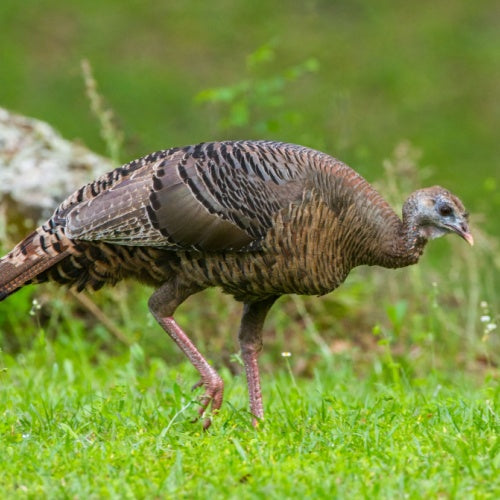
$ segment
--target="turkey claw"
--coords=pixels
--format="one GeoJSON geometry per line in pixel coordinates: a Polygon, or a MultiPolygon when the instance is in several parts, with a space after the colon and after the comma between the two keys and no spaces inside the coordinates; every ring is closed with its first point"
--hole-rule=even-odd
{"type": "MultiPolygon", "coordinates": [[[[216,414],[222,405],[224,388],[224,384],[221,378],[217,374],[213,374],[208,380],[204,381],[203,379],[193,385],[192,390],[194,390],[201,386],[205,386],[205,392],[199,399],[199,407],[198,412],[199,416],[192,421],[195,422],[203,417],[209,406],[210,406],[212,415],[216,414]]],[[[211,418],[208,417],[203,420],[203,429],[206,430],[211,426],[211,418]]]]}

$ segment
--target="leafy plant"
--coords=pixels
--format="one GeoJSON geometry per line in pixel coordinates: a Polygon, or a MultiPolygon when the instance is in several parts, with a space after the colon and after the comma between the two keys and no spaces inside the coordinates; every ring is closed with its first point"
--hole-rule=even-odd
{"type": "Polygon", "coordinates": [[[302,78],[319,70],[319,63],[316,58],[311,58],[278,72],[273,68],[277,58],[276,50],[272,44],[268,43],[260,47],[248,56],[246,62],[246,77],[239,82],[230,85],[206,89],[196,94],[195,101],[199,103],[212,105],[213,109],[218,110],[219,116],[218,128],[222,131],[235,131],[242,128],[249,129],[259,136],[263,137],[280,132],[285,124],[299,128],[304,122],[303,113],[290,108],[290,103],[286,100],[285,95],[288,87],[302,78]]]}

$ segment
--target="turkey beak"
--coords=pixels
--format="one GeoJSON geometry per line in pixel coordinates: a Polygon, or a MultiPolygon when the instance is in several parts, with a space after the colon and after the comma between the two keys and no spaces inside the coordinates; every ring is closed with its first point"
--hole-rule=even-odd
{"type": "Polygon", "coordinates": [[[450,224],[448,227],[449,229],[457,234],[470,244],[472,247],[474,244],[474,240],[472,235],[469,231],[468,225],[466,222],[462,221],[463,222],[458,222],[455,224],[450,224]]]}

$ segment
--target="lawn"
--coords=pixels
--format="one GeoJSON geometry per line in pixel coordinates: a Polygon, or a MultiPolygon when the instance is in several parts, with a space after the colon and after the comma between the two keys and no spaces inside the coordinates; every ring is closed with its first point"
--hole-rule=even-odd
{"type": "Polygon", "coordinates": [[[113,356],[99,351],[81,334],[72,336],[70,340],[49,341],[40,329],[31,350],[17,356],[3,354],[0,397],[2,446],[0,457],[0,481],[4,498],[263,498],[332,498],[498,498],[500,491],[498,469],[500,465],[499,416],[500,390],[496,378],[487,375],[480,382],[460,373],[451,377],[434,370],[421,377],[393,379],[382,360],[376,358],[368,375],[360,376],[349,355],[322,355],[309,378],[291,376],[288,361],[293,367],[294,357],[284,358],[263,380],[267,417],[257,430],[253,428],[247,409],[245,377],[221,370],[226,384],[226,401],[208,432],[202,432],[200,422],[192,423],[197,401],[188,389],[196,374],[186,362],[173,367],[158,358],[147,359],[137,343],[113,356]]]}

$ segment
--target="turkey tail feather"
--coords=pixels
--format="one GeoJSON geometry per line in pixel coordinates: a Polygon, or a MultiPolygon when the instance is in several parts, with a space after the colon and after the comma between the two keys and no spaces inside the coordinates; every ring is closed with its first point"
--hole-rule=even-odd
{"type": "Polygon", "coordinates": [[[32,233],[20,243],[8,254],[4,257],[0,259],[0,302],[4,299],[48,269],[66,257],[70,253],[70,249],[66,244],[64,249],[59,240],[55,235],[43,235],[43,231],[39,228],[32,233]],[[52,243],[50,241],[51,237],[56,237],[56,242],[52,243]]]}

